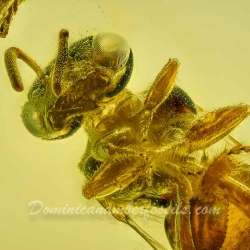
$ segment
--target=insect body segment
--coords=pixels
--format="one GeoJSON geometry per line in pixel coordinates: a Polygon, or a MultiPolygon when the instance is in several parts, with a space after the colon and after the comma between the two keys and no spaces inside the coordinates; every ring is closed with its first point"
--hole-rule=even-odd
{"type": "Polygon", "coordinates": [[[137,232],[155,249],[167,249],[137,225],[130,215],[125,212],[127,206],[131,204],[144,208],[152,207],[157,209],[161,208],[165,211],[169,208],[177,212],[167,213],[164,224],[167,237],[173,250],[213,250],[217,249],[230,250],[249,248],[250,222],[250,184],[247,180],[250,173],[250,164],[243,161],[242,154],[250,154],[250,146],[244,146],[233,139],[234,147],[223,149],[216,158],[210,156],[211,147],[225,138],[250,114],[250,106],[241,104],[218,109],[210,112],[203,112],[182,89],[175,85],[175,80],[180,64],[177,59],[170,59],[160,72],[143,99],[125,89],[132,72],[133,60],[132,52],[126,41],[118,35],[105,33],[79,40],[68,48],[68,31],[62,30],[59,35],[59,47],[57,57],[42,71],[34,61],[17,48],[8,49],[5,56],[5,62],[12,86],[18,91],[22,89],[22,80],[16,64],[16,58],[22,58],[38,75],[29,92],[28,99],[23,108],[22,115],[25,126],[33,135],[46,139],[60,139],[71,134],[82,125],[88,136],[87,148],[79,164],[80,169],[87,178],[81,193],[88,199],[96,198],[102,206],[110,211],[116,219],[129,225],[137,232]]]}

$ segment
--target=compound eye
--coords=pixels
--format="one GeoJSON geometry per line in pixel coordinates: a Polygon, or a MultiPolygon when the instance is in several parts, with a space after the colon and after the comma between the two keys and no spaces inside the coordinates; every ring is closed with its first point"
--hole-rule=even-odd
{"type": "Polygon", "coordinates": [[[43,137],[46,133],[43,123],[43,121],[41,113],[36,107],[35,105],[29,102],[26,102],[23,107],[21,116],[23,120],[23,122],[28,131],[33,135],[37,137],[43,137]]]}
{"type": "Polygon", "coordinates": [[[112,33],[101,33],[94,37],[92,44],[92,52],[94,61],[101,65],[105,67],[108,67],[112,69],[117,70],[121,69],[127,62],[130,54],[130,48],[126,40],[122,37],[116,34],[112,33]]]}

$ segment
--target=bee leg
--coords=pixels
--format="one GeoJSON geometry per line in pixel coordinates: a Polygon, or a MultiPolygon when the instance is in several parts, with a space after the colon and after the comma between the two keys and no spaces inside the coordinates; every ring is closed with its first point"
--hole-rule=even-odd
{"type": "MultiPolygon", "coordinates": [[[[190,214],[190,200],[193,195],[193,191],[190,183],[188,179],[181,172],[178,167],[171,163],[166,163],[165,161],[162,165],[160,162],[155,166],[153,171],[157,174],[159,171],[161,180],[172,180],[171,191],[171,210],[167,214],[165,220],[165,231],[171,245],[174,250],[185,249],[191,250],[195,250],[191,229],[190,214]]],[[[169,194],[166,195],[169,196],[169,194]]]]}
{"type": "Polygon", "coordinates": [[[194,250],[196,249],[194,245],[191,229],[190,214],[190,204],[182,201],[180,196],[181,196],[179,192],[176,190],[177,192],[175,196],[172,201],[172,208],[170,213],[166,215],[164,224],[167,237],[173,250],[186,249],[190,250],[194,250]]]}
{"type": "Polygon", "coordinates": [[[119,208],[111,203],[110,203],[107,201],[103,200],[99,200],[99,202],[107,211],[111,212],[112,216],[116,219],[128,225],[136,231],[139,235],[143,237],[143,239],[147,241],[153,249],[158,250],[168,250],[167,248],[163,247],[160,243],[155,240],[140,227],[139,226],[131,217],[130,215],[124,212],[126,208],[125,206],[125,209],[121,208],[119,208]]]}
{"type": "Polygon", "coordinates": [[[143,174],[147,166],[147,164],[143,158],[136,156],[127,154],[126,156],[118,154],[110,157],[106,159],[106,161],[102,163],[98,169],[84,187],[82,192],[85,198],[89,199],[93,198],[99,199],[110,195],[118,191],[123,189],[143,174]]]}
{"type": "Polygon", "coordinates": [[[6,68],[10,81],[12,85],[13,89],[19,92],[23,91],[23,82],[17,65],[16,60],[18,58],[25,62],[28,65],[33,69],[39,78],[40,78],[44,75],[43,71],[37,63],[22,51],[18,48],[12,47],[8,49],[7,49],[5,53],[4,59],[6,68]]]}
{"type": "MultiPolygon", "coordinates": [[[[92,154],[94,158],[99,160],[104,161],[109,157],[112,155],[117,154],[127,154],[136,155],[135,149],[133,149],[129,147],[123,146],[125,145],[132,144],[132,140],[134,139],[133,134],[131,128],[127,127],[124,127],[124,128],[116,130],[112,132],[101,138],[95,142],[92,148],[92,154]]],[[[136,154],[139,156],[140,152],[136,154]]]]}
{"type": "Polygon", "coordinates": [[[166,64],[156,78],[153,85],[152,86],[148,92],[148,93],[144,102],[145,109],[151,110],[155,111],[168,97],[172,91],[173,87],[174,87],[174,83],[180,64],[177,59],[169,59],[168,63],[166,64]]]}
{"type": "Polygon", "coordinates": [[[145,137],[147,134],[148,128],[151,122],[154,113],[161,104],[168,98],[174,87],[174,83],[180,64],[177,59],[169,59],[168,63],[166,64],[156,78],[153,85],[152,86],[148,92],[146,98],[144,102],[144,109],[143,120],[146,122],[143,124],[146,124],[143,133],[145,137]]]}
{"type": "Polygon", "coordinates": [[[245,215],[250,218],[250,185],[242,179],[240,175],[243,171],[247,171],[248,176],[250,172],[250,167],[246,170],[244,168],[244,164],[238,160],[235,156],[236,155],[238,156],[240,152],[250,152],[250,146],[237,145],[230,150],[225,150],[213,163],[208,169],[205,175],[203,180],[203,184],[204,190],[211,190],[211,192],[215,192],[216,186],[225,191],[225,195],[229,201],[229,202],[233,203],[236,207],[240,208],[245,215]]]}
{"type": "Polygon", "coordinates": [[[183,146],[186,147],[189,152],[193,152],[193,151],[206,148],[212,145],[220,140],[226,136],[242,122],[246,117],[250,115],[250,106],[240,104],[236,106],[227,107],[216,110],[208,113],[195,122],[194,124],[188,132],[186,136],[186,140],[183,146]]]}
{"type": "Polygon", "coordinates": [[[93,197],[98,198],[107,196],[126,187],[146,171],[146,169],[149,164],[149,160],[146,154],[135,148],[129,147],[124,145],[131,145],[133,138],[130,127],[125,128],[118,130],[116,130],[95,142],[91,149],[91,157],[94,159],[88,159],[81,165],[85,165],[81,168],[88,173],[90,173],[88,165],[90,160],[94,165],[91,167],[95,170],[95,166],[98,162],[102,162],[97,171],[93,173],[93,175],[83,189],[83,195],[89,199],[93,197]],[[92,160],[96,161],[95,164],[92,160]]]}
{"type": "Polygon", "coordinates": [[[66,66],[68,59],[68,41],[69,33],[67,30],[63,29],[62,29],[59,34],[59,39],[58,52],[54,68],[53,78],[52,82],[53,90],[56,95],[59,95],[61,91],[65,73],[66,66]]]}

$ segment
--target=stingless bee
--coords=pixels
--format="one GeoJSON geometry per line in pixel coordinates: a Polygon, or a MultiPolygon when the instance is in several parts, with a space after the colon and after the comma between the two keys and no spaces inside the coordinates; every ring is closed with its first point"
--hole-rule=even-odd
{"type": "Polygon", "coordinates": [[[135,223],[129,214],[123,209],[133,201],[133,205],[145,207],[149,206],[166,209],[177,206],[183,212],[167,214],[164,223],[166,235],[173,249],[180,250],[250,249],[249,237],[250,233],[250,183],[248,179],[249,165],[240,158],[250,152],[250,147],[242,145],[231,138],[228,134],[241,123],[250,113],[250,106],[241,104],[218,109],[210,112],[203,112],[183,90],[174,84],[180,64],[177,59],[170,59],[160,72],[152,85],[143,98],[131,93],[126,87],[132,73],[133,65],[133,53],[125,39],[113,33],[101,33],[95,36],[90,36],[73,43],[68,49],[68,40],[69,34],[67,30],[60,30],[57,55],[44,70],[21,50],[13,47],[8,49],[5,54],[5,64],[13,88],[17,91],[23,91],[22,79],[16,63],[17,58],[21,59],[35,71],[38,77],[34,82],[28,94],[28,100],[24,105],[22,111],[23,123],[31,134],[46,140],[62,139],[71,135],[82,126],[88,135],[87,148],[79,164],[80,169],[86,177],[86,181],[82,193],[87,199],[96,198],[103,207],[111,211],[115,218],[131,226],[155,249],[166,249],[135,223]],[[215,144],[228,136],[236,145],[228,149],[223,149],[217,157],[209,158],[207,151],[215,144]],[[218,213],[199,213],[217,208],[218,213]]]}

